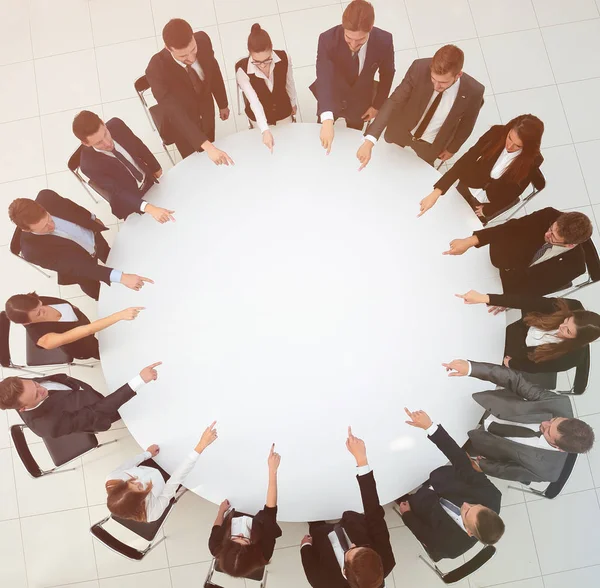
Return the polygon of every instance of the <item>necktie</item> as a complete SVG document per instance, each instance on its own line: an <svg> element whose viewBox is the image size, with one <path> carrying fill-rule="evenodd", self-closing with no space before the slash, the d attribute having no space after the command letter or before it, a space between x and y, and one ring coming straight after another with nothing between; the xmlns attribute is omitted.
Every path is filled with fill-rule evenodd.
<svg viewBox="0 0 600 588"><path fill-rule="evenodd" d="M451 502L443 498L439 499L440 504L458 516L461 516L461 510L458 506Z"/></svg>
<svg viewBox="0 0 600 588"><path fill-rule="evenodd" d="M142 173L125 157L120 152L115 149L114 148L111 152L128 170L138 182L142 181L144 177Z"/></svg>
<svg viewBox="0 0 600 588"><path fill-rule="evenodd" d="M536 252L533 257L531 264L532 262L532 264L539 260L544 254L546 251L552 247L552 244L548 243L544 243Z"/></svg>
<svg viewBox="0 0 600 588"><path fill-rule="evenodd" d="M186 69L194 90L198 96L202 96L204 92L204 85L198 74L191 65L186 65Z"/></svg>
<svg viewBox="0 0 600 588"><path fill-rule="evenodd" d="M440 103L442 98L443 92L440 92L435 99L427 111L423 119L416 130L414 135L415 139L420 139L424 133Z"/></svg>
<svg viewBox="0 0 600 588"><path fill-rule="evenodd" d="M542 433L541 431L535 431L531 429L517 425L511 425L494 422L489 425L488 430L491 433L501 437L517 437L526 438L541 437Z"/></svg>
<svg viewBox="0 0 600 588"><path fill-rule="evenodd" d="M356 53L352 53L352 83L354 83L359 76L359 67L360 63L359 61L358 52L354 52Z"/></svg>
<svg viewBox="0 0 600 588"><path fill-rule="evenodd" d="M350 545L349 545L344 532L342 525L338 523L338 524L334 525L334 531L337 537L344 552L345 553L350 549Z"/></svg>

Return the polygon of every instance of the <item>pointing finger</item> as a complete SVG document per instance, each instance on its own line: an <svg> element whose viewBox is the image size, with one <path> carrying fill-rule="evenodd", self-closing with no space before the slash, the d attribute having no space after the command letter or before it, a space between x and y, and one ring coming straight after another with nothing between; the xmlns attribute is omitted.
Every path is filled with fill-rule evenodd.
<svg viewBox="0 0 600 588"><path fill-rule="evenodd" d="M160 361L155 363L154 363L149 366L147 366L151 369L153 369L158 366L162 364L162 361Z"/></svg>
<svg viewBox="0 0 600 588"><path fill-rule="evenodd" d="M152 279L141 276L139 276L140 280L144 282L148 282L149 283L154 284L154 281Z"/></svg>

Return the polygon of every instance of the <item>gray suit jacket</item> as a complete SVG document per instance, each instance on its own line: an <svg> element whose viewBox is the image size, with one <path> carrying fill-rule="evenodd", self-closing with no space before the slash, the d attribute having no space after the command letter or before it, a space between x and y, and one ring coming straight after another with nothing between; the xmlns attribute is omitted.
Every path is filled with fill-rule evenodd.
<svg viewBox="0 0 600 588"><path fill-rule="evenodd" d="M377 116L368 128L365 134L378 138L387 126L385 140L404 146L411 141L410 132L417 124L423 115L434 90L432 85L430 68L432 57L413 61L401 83L384 103ZM452 108L432 145L431 149L436 156L445 149L455 154L471 134L483 103L484 86L464 72L460 80L459 92Z"/></svg>
<svg viewBox="0 0 600 588"><path fill-rule="evenodd" d="M502 366L485 363L471 362L472 368L471 376L491 382L501 387L501 389L475 393L473 397L482 407L498 418L521 423L538 423L556 417L574 418L569 398L543 388L526 380L521 373ZM558 479L566 461L567 453L533 447L494 435L481 429L469 431L469 437L477 454L486 457L480 464L484 473L499 478L524 482L552 482Z"/></svg>

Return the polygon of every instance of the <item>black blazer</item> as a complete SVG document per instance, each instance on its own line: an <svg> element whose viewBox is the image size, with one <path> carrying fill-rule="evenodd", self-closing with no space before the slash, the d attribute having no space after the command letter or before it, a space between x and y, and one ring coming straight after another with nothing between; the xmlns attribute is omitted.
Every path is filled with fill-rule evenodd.
<svg viewBox="0 0 600 588"><path fill-rule="evenodd" d="M443 466L431 472L429 481L414 494L408 496L411 509L402 516L406 525L421 543L425 545L432 558L436 561L443 558L456 558L464 553L477 543L477 539L470 536L453 521L439 503L439 498L445 498L460 508L464 502L486 506L499 514L501 503L501 493L483 473L474 470L465 452L440 425L433 435L429 437L450 461L451 465Z"/></svg>
<svg viewBox="0 0 600 588"><path fill-rule="evenodd" d="M360 489L363 504L364 516L351 511L344 512L340 522L352 542L358 546L369 546L381 556L385 578L389 575L396 563L390 542L389 532L384 517L384 510L380 504L373 472L357 477ZM349 584L342 574L327 534L333 529L333 525L324 525L318 527L321 531L317 534L313 534L313 545L304 545L301 549L302 562L308 580L313 588L348 588Z"/></svg>
<svg viewBox="0 0 600 588"><path fill-rule="evenodd" d="M506 178L506 173L497 179L492 179L490 175L494 165L504 148L504 144L488 159L482 159L482 153L488 145L496 143L505 133L505 127L501 125L495 125L480 138L440 179L434 186L441 190L443 194L458 180L464 183L471 188L484 188L486 192L489 203L483 206L483 212L485 216L491 216L514 202L523 192L531 182L531 177L536 173L543 161L543 157L539 155L535 160L528 176L518 183Z"/></svg>
<svg viewBox="0 0 600 588"><path fill-rule="evenodd" d="M367 109L372 106L379 111L388 96L395 72L393 41L392 34L374 26L369 36L363 69L356 80L352 80L353 65L351 52L344 38L344 30L342 25L337 25L319 35L316 69L317 78L309 88L318 101L317 116L329 110L336 116L342 116L351 121L359 120ZM379 83L374 96L374 75L379 70Z"/></svg>
<svg viewBox="0 0 600 588"><path fill-rule="evenodd" d="M84 174L110 196L110 206L114 215L123 220L132 213L140 211L140 205L143 194L138 187L136 180L122 163L115 158L97 151L92 147L82 146L80 169ZM160 164L146 146L129 128L120 118L113 118L105 123L113 139L126 150L135 162L143 171L147 180L154 180L153 174L160 169Z"/></svg>
<svg viewBox="0 0 600 588"><path fill-rule="evenodd" d="M198 47L197 59L205 75L204 83L210 91L210 100L201 101L194 90L188 74L184 68L176 63L168 49L164 48L152 57L146 70L147 79L156 100L163 110L174 133L182 137L197 151L208 138L198 125L201 117L214 117L213 95L220 109L226 108L228 104L224 81L218 64L215 58L210 38L206 33L200 31L193 34Z"/></svg>
<svg viewBox="0 0 600 588"><path fill-rule="evenodd" d="M113 422L119 419L118 409L136 394L127 383L108 396L103 396L86 383L63 374L56 374L32 379L37 382L52 381L67 385L71 390L62 390L50 391L47 399L37 408L26 411L19 411L19 415L28 427L38 436L54 438L79 432L95 433L108 430Z"/></svg>
<svg viewBox="0 0 600 588"><path fill-rule="evenodd" d="M103 281L110 286L110 275L112 268L100 265L97 259L92 256L78 244L68 239L51 235L37 235L17 229L16 233L20 234L20 242L22 255L28 261L34 264L57 272L59 284L64 285L78 283L82 279L97 281ZM40 191L35 200L50 214L92 230L96 236L96 242L101 239L107 249L109 247L100 233L109 229L92 220L91 212L72 201L62 197L52 190L45 189Z"/></svg>
<svg viewBox="0 0 600 588"><path fill-rule="evenodd" d="M479 241L478 248L490 244L490 258L493 265L501 270L501 276L505 293L536 295L544 295L560 289L586 270L584 254L582 248L578 246L568 249L563 253L548 260L530 267L534 255L545 242L544 234L562 213L554 208L548 207L523 217L511 220L499 225L479 230L474 232Z"/></svg>

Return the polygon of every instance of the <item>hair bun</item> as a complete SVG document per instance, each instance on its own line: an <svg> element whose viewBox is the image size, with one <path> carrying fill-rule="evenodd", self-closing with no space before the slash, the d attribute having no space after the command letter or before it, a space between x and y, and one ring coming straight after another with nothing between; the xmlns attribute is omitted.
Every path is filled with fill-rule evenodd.
<svg viewBox="0 0 600 588"><path fill-rule="evenodd" d="M251 28L251 34L255 34L261 31L261 27L260 24L256 23L254 23Z"/></svg>

